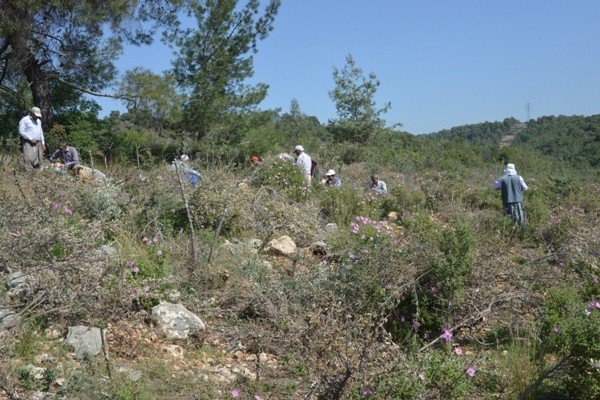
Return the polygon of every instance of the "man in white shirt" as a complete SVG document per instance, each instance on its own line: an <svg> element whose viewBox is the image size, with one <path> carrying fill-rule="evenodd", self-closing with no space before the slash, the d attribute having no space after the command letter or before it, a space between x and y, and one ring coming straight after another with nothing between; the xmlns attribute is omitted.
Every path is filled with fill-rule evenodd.
<svg viewBox="0 0 600 400"><path fill-rule="evenodd" d="M25 169L29 171L33 169L40 169L42 166L44 150L46 149L44 136L42 128L41 117L42 117L41 110L37 107L32 107L29 115L21 119L19 123L19 133L22 143Z"/></svg>
<svg viewBox="0 0 600 400"><path fill-rule="evenodd" d="M295 154L297 158L295 163L302 171L305 175L309 184L311 181L311 173L312 161L310 156L304 152L303 146L297 145L294 150L294 154Z"/></svg>

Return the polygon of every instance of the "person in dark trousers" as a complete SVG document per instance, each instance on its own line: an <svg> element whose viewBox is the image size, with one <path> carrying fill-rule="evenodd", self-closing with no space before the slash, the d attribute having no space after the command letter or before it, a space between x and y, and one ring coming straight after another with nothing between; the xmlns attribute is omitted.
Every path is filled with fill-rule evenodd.
<svg viewBox="0 0 600 400"><path fill-rule="evenodd" d="M528 190L528 187L521 176L517 172L514 164L508 163L504 171L504 175L493 183L493 188L496 190L501 190L504 213L505 216L510 216L512 220L520 226L521 230L523 230L525 225L525 217L522 204L523 200L523 191Z"/></svg>

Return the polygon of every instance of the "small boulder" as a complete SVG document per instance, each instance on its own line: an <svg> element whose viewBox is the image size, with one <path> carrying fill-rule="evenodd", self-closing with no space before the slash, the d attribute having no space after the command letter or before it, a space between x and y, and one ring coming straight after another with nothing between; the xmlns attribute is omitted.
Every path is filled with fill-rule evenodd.
<svg viewBox="0 0 600 400"><path fill-rule="evenodd" d="M152 308L152 317L158 329L169 339L185 339L189 336L201 331L205 330L205 326L203 322L198 316L186 309L183 305L170 303L161 301L160 304Z"/></svg>
<svg viewBox="0 0 600 400"><path fill-rule="evenodd" d="M338 231L338 227L336 223L328 223L324 228L327 233L332 234L337 232Z"/></svg>
<svg viewBox="0 0 600 400"><path fill-rule="evenodd" d="M291 255L295 253L297 249L295 242L288 236L283 236L268 243L267 249L267 253L275 255L282 255L287 256Z"/></svg>
<svg viewBox="0 0 600 400"><path fill-rule="evenodd" d="M309 247L309 248L312 254L315 255L320 255L322 256L327 254L329 250L329 246L323 241L319 241L314 243Z"/></svg>
<svg viewBox="0 0 600 400"><path fill-rule="evenodd" d="M20 271L16 271L14 272L9 274L8 277L6 284L9 289L25 285L30 282L30 277L29 275L25 275L21 272Z"/></svg>
<svg viewBox="0 0 600 400"><path fill-rule="evenodd" d="M9 329L18 325L20 321L20 315L16 314L9 310L5 309L1 310L0 311L0 330Z"/></svg>
<svg viewBox="0 0 600 400"><path fill-rule="evenodd" d="M389 213L388 216L387 216L390 221L396 221L398 220L398 216L397 212L393 211Z"/></svg>
<svg viewBox="0 0 600 400"><path fill-rule="evenodd" d="M37 367L31 364L28 364L24 369L28 372L30 377L35 380L40 380L44 379L44 375L46 371L46 368L41 367Z"/></svg>
<svg viewBox="0 0 600 400"><path fill-rule="evenodd" d="M102 350L102 338L100 329L95 327L78 326L68 327L67 338L65 342L65 345L73 348L78 358L81 359L92 356L98 355Z"/></svg>
<svg viewBox="0 0 600 400"><path fill-rule="evenodd" d="M173 358L183 358L184 354L184 351L182 347L177 345L165 345L161 346L161 348L166 354Z"/></svg>

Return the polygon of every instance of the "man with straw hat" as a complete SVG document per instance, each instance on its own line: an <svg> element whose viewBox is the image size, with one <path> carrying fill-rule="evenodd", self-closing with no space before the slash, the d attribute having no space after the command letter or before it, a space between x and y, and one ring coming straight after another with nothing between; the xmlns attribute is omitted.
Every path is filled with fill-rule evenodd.
<svg viewBox="0 0 600 400"><path fill-rule="evenodd" d="M43 160L43 154L46 149L44 136L42 128L41 117L42 117L41 110L37 107L32 107L29 114L20 120L19 125L19 134L21 139L23 152L25 169L28 171L35 169L41 169Z"/></svg>

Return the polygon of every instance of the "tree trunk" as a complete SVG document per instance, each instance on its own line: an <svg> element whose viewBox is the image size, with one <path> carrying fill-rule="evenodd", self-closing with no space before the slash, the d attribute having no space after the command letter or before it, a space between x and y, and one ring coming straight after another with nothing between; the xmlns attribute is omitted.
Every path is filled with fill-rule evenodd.
<svg viewBox="0 0 600 400"><path fill-rule="evenodd" d="M52 127L53 115L50 100L50 92L47 74L42 69L44 62L38 61L28 48L27 31L18 36L9 38L16 60L21 66L23 72L29 84L33 99L33 106L40 107L42 114L42 124L44 131L48 131Z"/></svg>
<svg viewBox="0 0 600 400"><path fill-rule="evenodd" d="M30 61L24 71L29 84L33 99L34 106L41 108L42 118L42 124L44 131L48 131L52 127L53 117L50 101L50 93L47 75L43 71L40 63L39 63L31 57Z"/></svg>

